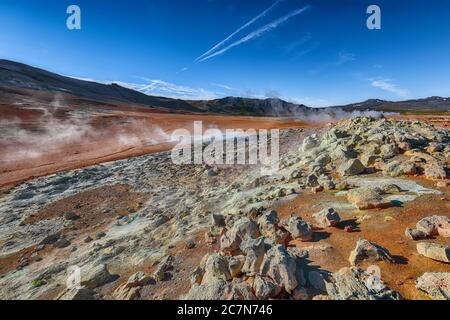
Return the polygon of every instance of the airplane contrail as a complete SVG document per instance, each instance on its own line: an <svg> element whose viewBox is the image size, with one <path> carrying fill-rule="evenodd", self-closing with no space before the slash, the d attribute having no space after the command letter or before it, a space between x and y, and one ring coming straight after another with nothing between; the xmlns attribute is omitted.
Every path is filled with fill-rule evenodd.
<svg viewBox="0 0 450 320"><path fill-rule="evenodd" d="M222 54L226 52L232 48L237 46L248 41L255 39L261 36L265 33L274 29L291 18L309 9L310 7L309 5L302 8L294 11L276 20L275 20L268 24L255 31L250 33L246 36L235 42L222 49L211 54L199 59L198 62L202 62L211 58Z"/></svg>
<svg viewBox="0 0 450 320"><path fill-rule="evenodd" d="M281 2L286 1L284 0L278 0L268 8L248 22L239 28L223 40L217 44L209 50L197 58L196 58L195 62L200 62L200 61L203 57L207 56L215 51L232 38L237 34L251 25L268 14L269 12Z"/></svg>

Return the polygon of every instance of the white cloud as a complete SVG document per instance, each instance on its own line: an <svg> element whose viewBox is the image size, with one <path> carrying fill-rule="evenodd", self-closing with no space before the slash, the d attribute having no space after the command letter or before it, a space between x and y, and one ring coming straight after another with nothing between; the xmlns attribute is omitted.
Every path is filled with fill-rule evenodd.
<svg viewBox="0 0 450 320"><path fill-rule="evenodd" d="M176 72L176 74L177 74L188 71L190 69L187 67L183 67L183 68Z"/></svg>
<svg viewBox="0 0 450 320"><path fill-rule="evenodd" d="M221 47L227 42L240 32L253 24L260 19L264 17L276 6L281 2L285 0L278 0L268 8L258 15L242 26L235 31L223 40L214 46L209 50L197 58L195 61L198 62L203 58L209 55Z"/></svg>
<svg viewBox="0 0 450 320"><path fill-rule="evenodd" d="M195 88L187 86L179 85L161 80L157 80L144 78L141 78L145 83L133 83L118 81L100 80L96 80L89 78L71 77L73 78L85 81L95 82L103 84L110 84L114 83L126 88L128 88L148 95L159 96L178 99L191 100L205 100L216 99L222 95L218 93L206 90L202 88Z"/></svg>
<svg viewBox="0 0 450 320"><path fill-rule="evenodd" d="M296 49L300 46L304 44L312 39L312 36L310 32L306 32L304 36L297 40L285 46L284 49L286 53L290 53Z"/></svg>
<svg viewBox="0 0 450 320"><path fill-rule="evenodd" d="M120 85L140 92L149 95L154 95L180 99L191 100L204 100L215 99L219 97L217 93L200 88L194 88L192 87L179 85L168 82L162 80L144 79L147 83L141 84L119 82L115 82Z"/></svg>
<svg viewBox="0 0 450 320"><path fill-rule="evenodd" d="M356 60L356 55L352 53L346 52L340 52L339 55L337 63L337 65L341 65L346 63L351 62Z"/></svg>
<svg viewBox="0 0 450 320"><path fill-rule="evenodd" d="M198 62L201 62L223 54L233 48L242 44L260 37L266 33L276 28L293 17L302 13L310 8L310 6L306 6L302 8L295 10L284 16L275 20L252 32L247 35L239 40L229 45L222 49L217 51L217 50L208 55L203 55L203 58L197 58Z"/></svg>
<svg viewBox="0 0 450 320"><path fill-rule="evenodd" d="M211 83L211 85L224 89L230 91L235 91L238 89L229 86L227 85L215 83Z"/></svg>
<svg viewBox="0 0 450 320"><path fill-rule="evenodd" d="M371 79L368 80L371 81L371 85L376 88L383 90L396 95L400 97L405 98L409 95L409 91L400 87L396 84L393 83L392 80L388 79L379 79L377 80Z"/></svg>

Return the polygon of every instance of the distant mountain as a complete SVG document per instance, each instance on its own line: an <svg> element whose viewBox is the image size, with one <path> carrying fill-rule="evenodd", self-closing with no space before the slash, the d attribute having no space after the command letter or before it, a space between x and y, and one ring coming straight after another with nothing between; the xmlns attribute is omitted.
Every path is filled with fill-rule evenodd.
<svg viewBox="0 0 450 320"><path fill-rule="evenodd" d="M189 103L199 109L203 110L204 112L219 113L225 113L241 115L254 115L279 116L294 115L311 109L306 106L287 102L283 100L274 98L264 99L258 99L234 97L227 97L225 98L207 101L189 101Z"/></svg>
<svg viewBox="0 0 450 320"><path fill-rule="evenodd" d="M359 103L351 104L339 107L343 109L351 111L356 110L371 110L389 112L450 112L450 98L434 97L430 97L428 98L394 102L390 101L386 101L377 99L372 99Z"/></svg>
<svg viewBox="0 0 450 320"><path fill-rule="evenodd" d="M172 99L160 97L149 96L139 92L113 84L109 85L86 81L63 76L16 62L5 60L0 60L0 87L28 89L41 91L60 92L96 101L105 102L123 102L171 109L175 111L179 111L202 112L183 100Z"/></svg>
<svg viewBox="0 0 450 320"><path fill-rule="evenodd" d="M269 116L288 116L297 115L301 116L307 113L317 113L320 109L310 108L301 104L294 104L277 98L261 99L230 97L206 101L189 101L148 95L116 84L104 84L67 77L16 62L0 59L0 92L4 95L9 95L13 90L24 89L50 93L57 92L68 94L94 103L117 103L139 105L148 107L161 108L170 112L190 112L236 115ZM329 109L338 107L347 111L358 110L362 111L369 110L393 112L450 112L450 98L430 97L431 98L395 102L373 99L358 103L327 108ZM18 99L16 94L13 99Z"/></svg>

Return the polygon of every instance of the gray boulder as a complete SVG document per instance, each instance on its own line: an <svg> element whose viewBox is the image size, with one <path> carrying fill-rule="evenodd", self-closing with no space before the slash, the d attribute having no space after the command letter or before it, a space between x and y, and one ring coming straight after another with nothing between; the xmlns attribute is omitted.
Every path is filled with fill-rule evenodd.
<svg viewBox="0 0 450 320"><path fill-rule="evenodd" d="M114 277L110 274L108 270L107 265L103 264L100 264L86 271L82 272L81 285L89 289L94 289L112 281Z"/></svg>
<svg viewBox="0 0 450 320"><path fill-rule="evenodd" d="M326 292L326 285L328 277L329 276L323 273L324 272L314 271L310 271L308 274L308 282L309 286L313 288L322 292Z"/></svg>
<svg viewBox="0 0 450 320"><path fill-rule="evenodd" d="M337 225L341 220L339 214L332 208L327 208L317 213L313 214L313 216L316 221L318 226L322 228L333 227Z"/></svg>
<svg viewBox="0 0 450 320"><path fill-rule="evenodd" d="M426 242L422 242L417 244L417 250L419 254L431 259L442 262L450 263L450 247L446 245L437 244L435 243Z"/></svg>
<svg viewBox="0 0 450 320"><path fill-rule="evenodd" d="M211 225L214 227L224 227L226 226L225 222L225 218L224 215L220 214L214 214L214 212L211 216Z"/></svg>
<svg viewBox="0 0 450 320"><path fill-rule="evenodd" d="M236 253L242 241L252 237L254 239L260 237L260 232L257 223L247 218L242 218L235 223L234 226L223 235L220 240L220 247L221 251L232 253Z"/></svg>
<svg viewBox="0 0 450 320"><path fill-rule="evenodd" d="M400 293L393 291L380 281L379 281L374 285L370 278L372 276L360 268L354 267L349 268L344 268L333 275L330 282L326 283L327 292L332 300L400 300Z"/></svg>
<svg viewBox="0 0 450 320"><path fill-rule="evenodd" d="M126 283L126 287L129 288L139 287L144 286L148 284L152 281L152 277L143 272L137 272L130 276Z"/></svg>
<svg viewBox="0 0 450 320"><path fill-rule="evenodd" d="M228 281L232 279L227 258L221 255L217 254L213 254L208 257L205 267L205 272L203 277L202 284L214 282L218 279L220 279L224 281Z"/></svg>
<svg viewBox="0 0 450 320"><path fill-rule="evenodd" d="M265 237L261 237L257 239L248 239L241 243L241 251L245 253L245 261L241 271L249 276L253 276L258 272L263 261L266 250Z"/></svg>
<svg viewBox="0 0 450 320"><path fill-rule="evenodd" d="M416 289L423 291L429 295L433 300L450 300L450 273L426 273L416 280Z"/></svg>
<svg viewBox="0 0 450 320"><path fill-rule="evenodd" d="M264 277L257 275L253 283L253 289L257 298L261 300L265 300L276 297L277 295L281 293L282 289L271 279L267 277Z"/></svg>
<svg viewBox="0 0 450 320"><path fill-rule="evenodd" d="M158 265L153 275L156 281L163 281L166 279L167 273L173 266L174 257L173 259L173 257L169 255L164 258Z"/></svg>
<svg viewBox="0 0 450 320"><path fill-rule="evenodd" d="M278 215L276 211L271 211L263 214L258 220L259 229L261 234L266 237L272 239L276 239L277 235L276 237L277 226L279 222Z"/></svg>
<svg viewBox="0 0 450 320"><path fill-rule="evenodd" d="M370 262L385 261L393 263L394 260L389 251L385 248L379 245L364 239L360 239L357 243L355 249L350 253L349 261L353 267L358 264L365 261Z"/></svg>
<svg viewBox="0 0 450 320"><path fill-rule="evenodd" d="M93 290L85 287L80 287L82 288L76 288L68 289L66 290L57 297L56 300L72 300L85 301L96 300L95 293Z"/></svg>
<svg viewBox="0 0 450 320"><path fill-rule="evenodd" d="M420 220L416 225L416 229L424 233L429 237L438 235L440 225L446 224L450 220L448 217L444 216L440 216L434 215L435 216L426 217Z"/></svg>
<svg viewBox="0 0 450 320"><path fill-rule="evenodd" d="M444 166L438 164L434 164L430 166L426 168L425 167L424 173L426 178L429 179L446 179L447 177L446 171L444 167Z"/></svg>
<svg viewBox="0 0 450 320"><path fill-rule="evenodd" d="M272 279L279 287L284 288L286 292L290 293L296 288L298 284L296 276L296 262L294 258L290 256L284 247L280 245L273 246L265 255L263 262L261 266L259 274L262 276L266 276Z"/></svg>
<svg viewBox="0 0 450 320"><path fill-rule="evenodd" d="M396 177L404 175L413 175L417 173L417 168L414 162L410 161L396 160L394 160L385 165L383 169L383 174L393 177Z"/></svg>
<svg viewBox="0 0 450 320"><path fill-rule="evenodd" d="M237 255L239 256L228 257L228 261L229 271L232 278L234 278L238 277L242 274L243 270L244 264L246 261L246 256L242 255Z"/></svg>
<svg viewBox="0 0 450 320"><path fill-rule="evenodd" d="M305 138L303 141L301 150L304 152L308 151L318 146L319 144L319 142L316 135L312 135Z"/></svg>
<svg viewBox="0 0 450 320"><path fill-rule="evenodd" d="M384 194L382 190L378 188L374 188L362 187L364 188L359 188L351 190L347 193L347 200L353 204L357 208L360 210L365 210L379 208L381 209L390 207L392 206L392 202L383 198L382 194Z"/></svg>
<svg viewBox="0 0 450 320"><path fill-rule="evenodd" d="M291 217L291 218L283 222L283 225L285 229L289 232L294 239L299 239L302 241L311 241L313 237L313 233L311 225L310 225L300 217Z"/></svg>
<svg viewBox="0 0 450 320"><path fill-rule="evenodd" d="M190 290L185 296L181 297L182 300L226 300L226 292L229 288L230 284L225 281L219 279L216 281L210 282L203 284L199 285L195 284L192 286Z"/></svg>
<svg viewBox="0 0 450 320"><path fill-rule="evenodd" d="M338 168L338 173L342 176L352 176L360 174L364 172L366 168L365 167L361 162L359 159L352 159L350 160L349 160L343 164Z"/></svg>
<svg viewBox="0 0 450 320"><path fill-rule="evenodd" d="M410 239L413 240L420 240L428 238L428 235L424 232L416 229L408 228L405 231L405 236Z"/></svg>

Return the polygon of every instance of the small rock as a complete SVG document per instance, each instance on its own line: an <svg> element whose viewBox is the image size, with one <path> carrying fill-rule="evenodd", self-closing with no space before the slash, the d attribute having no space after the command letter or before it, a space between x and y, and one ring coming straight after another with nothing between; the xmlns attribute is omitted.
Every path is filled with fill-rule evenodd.
<svg viewBox="0 0 450 320"><path fill-rule="evenodd" d="M329 282L326 283L327 292L332 300L400 300L400 293L393 291L382 282L378 282L376 286L371 286L369 280L370 275L360 268L354 267L349 268L343 268L333 275Z"/></svg>
<svg viewBox="0 0 450 320"><path fill-rule="evenodd" d="M260 232L257 223L247 218L242 218L236 222L231 229L226 232L220 239L220 244L221 251L233 253L237 251L242 241L249 238L253 238L254 239L260 237Z"/></svg>
<svg viewBox="0 0 450 320"><path fill-rule="evenodd" d="M450 221L446 221L448 222L443 222L439 224L438 229L438 234L443 237L448 238L450 238Z"/></svg>
<svg viewBox="0 0 450 320"><path fill-rule="evenodd" d="M313 237L313 233L311 225L310 225L300 217L292 217L286 221L282 222L285 229L289 232L294 239L299 239L302 241L311 241Z"/></svg>
<svg viewBox="0 0 450 320"><path fill-rule="evenodd" d="M219 279L224 281L228 281L232 279L232 277L230 273L229 266L227 258L219 254L213 254L208 257L205 266L205 272L203 277L202 284L211 283Z"/></svg>
<svg viewBox="0 0 450 320"><path fill-rule="evenodd" d="M445 216L441 216L433 215L435 216L426 217L420 220L416 225L416 229L426 234L430 237L438 235L439 231L438 230L439 226L442 224L448 223L449 219L449 218Z"/></svg>
<svg viewBox="0 0 450 320"><path fill-rule="evenodd" d="M428 238L428 235L420 230L408 228L405 231L405 236L410 239L413 240L420 240Z"/></svg>
<svg viewBox="0 0 450 320"><path fill-rule="evenodd" d="M319 145L319 142L316 135L311 135L313 136L309 136L304 139L302 145L302 151L305 152L310 150Z"/></svg>
<svg viewBox="0 0 450 320"><path fill-rule="evenodd" d="M246 261L246 257L242 255L238 256L229 257L228 259L228 263L230 274L232 278L235 278L239 277L242 273L245 261Z"/></svg>
<svg viewBox="0 0 450 320"><path fill-rule="evenodd" d="M194 240L190 239L188 239L185 244L185 245L187 249L191 249L195 248L196 244Z"/></svg>
<svg viewBox="0 0 450 320"><path fill-rule="evenodd" d="M264 277L257 275L253 283L253 289L257 298L261 300L265 300L276 297L277 295L281 293L282 289L271 279L267 277Z"/></svg>
<svg viewBox="0 0 450 320"><path fill-rule="evenodd" d="M89 243L93 241L93 239L89 236L87 236L84 240L85 243Z"/></svg>
<svg viewBox="0 0 450 320"><path fill-rule="evenodd" d="M324 228L331 227L335 227L341 220L339 214L332 208L327 208L313 215L319 227Z"/></svg>
<svg viewBox="0 0 450 320"><path fill-rule="evenodd" d="M82 272L82 278L81 285L82 285L90 289L94 289L107 283L111 281L112 281L113 277L109 272L106 264L100 264L84 272Z"/></svg>
<svg viewBox="0 0 450 320"><path fill-rule="evenodd" d="M352 266L354 266L364 261L371 262L381 261L385 261L393 263L394 261L389 251L385 248L376 244L371 242L364 239L360 239L357 243L355 248L350 255L349 260Z"/></svg>
<svg viewBox="0 0 450 320"><path fill-rule="evenodd" d="M426 292L433 300L450 300L450 273L426 273L416 280L416 289Z"/></svg>
<svg viewBox="0 0 450 320"><path fill-rule="evenodd" d="M359 159L353 159L349 160L338 168L338 173L342 176L352 176L360 174L364 172L366 168L365 167L361 162Z"/></svg>
<svg viewBox="0 0 450 320"><path fill-rule="evenodd" d="M106 235L106 233L104 232L100 232L96 234L96 239L101 239L105 237Z"/></svg>
<svg viewBox="0 0 450 320"><path fill-rule="evenodd" d="M277 226L279 222L278 215L276 211L265 212L258 220L258 223L261 234L266 237L275 240L277 237Z"/></svg>
<svg viewBox="0 0 450 320"><path fill-rule="evenodd" d="M382 190L378 188L360 188L354 189L349 191L347 195L347 199L360 210L365 210L379 208L388 208L392 206L391 201L383 199L382 194Z"/></svg>
<svg viewBox="0 0 450 320"><path fill-rule="evenodd" d="M66 220L73 221L80 219L80 217L73 212L65 212L64 215L64 217Z"/></svg>
<svg viewBox="0 0 450 320"><path fill-rule="evenodd" d="M212 214L211 217L211 223L213 227L225 227L226 225L225 220L225 216L221 214Z"/></svg>
<svg viewBox="0 0 450 320"><path fill-rule="evenodd" d="M173 263L174 259L173 257L169 255L164 258L158 265L154 273L154 276L155 280L159 281L163 281L166 279L167 275L166 273L172 268L173 268Z"/></svg>
<svg viewBox="0 0 450 320"><path fill-rule="evenodd" d="M345 226L344 229L345 232L350 233L354 231L352 226Z"/></svg>
<svg viewBox="0 0 450 320"><path fill-rule="evenodd" d="M434 243L423 242L417 244L417 249L418 253L428 258L438 261L447 263L450 262L450 247L446 245L442 245Z"/></svg>
<svg viewBox="0 0 450 320"><path fill-rule="evenodd" d="M266 252L265 237L261 237L257 239L248 239L241 244L241 251L246 254L244 264L242 268L242 272L249 276L253 276L258 272L263 260L264 256Z"/></svg>
<svg viewBox="0 0 450 320"><path fill-rule="evenodd" d="M44 238L40 243L42 245L54 244L61 236L60 233L57 233L50 235Z"/></svg>
<svg viewBox="0 0 450 320"><path fill-rule="evenodd" d="M192 272L191 277L191 286L196 285L200 285L202 281L205 271L203 268L199 267L198 267Z"/></svg>
<svg viewBox="0 0 450 320"><path fill-rule="evenodd" d="M71 242L68 240L64 238L62 238L58 240L52 245L56 248L65 248L69 246L70 246Z"/></svg>
<svg viewBox="0 0 450 320"><path fill-rule="evenodd" d="M215 243L216 243L217 240L215 235L212 233L208 231L206 231L204 237L205 237L205 241L206 243L211 245Z"/></svg>
<svg viewBox="0 0 450 320"><path fill-rule="evenodd" d="M59 300L74 300L85 301L96 300L94 291L90 289L85 287L82 287L78 289L75 288L66 290L55 299Z"/></svg>
<svg viewBox="0 0 450 320"><path fill-rule="evenodd" d="M279 287L284 288L286 292L290 293L297 287L298 283L296 275L296 262L294 258L290 256L284 247L280 245L276 245L271 248L266 254L260 269L260 275L270 277Z"/></svg>
<svg viewBox="0 0 450 320"><path fill-rule="evenodd" d="M425 177L428 179L441 179L443 180L447 178L446 170L445 169L442 165L435 164L430 166L424 170Z"/></svg>
<svg viewBox="0 0 450 320"><path fill-rule="evenodd" d="M436 183L436 186L439 188L446 188L450 186L450 182L446 181L440 181Z"/></svg>
<svg viewBox="0 0 450 320"><path fill-rule="evenodd" d="M219 171L218 170L217 168L212 168L205 170L204 174L207 176L211 177L216 176L217 176Z"/></svg>
<svg viewBox="0 0 450 320"><path fill-rule="evenodd" d="M292 296L292 298L297 301L305 301L310 299L307 289L300 286L299 286L293 291Z"/></svg>
<svg viewBox="0 0 450 320"><path fill-rule="evenodd" d="M326 292L326 279L325 275L321 272L316 271L312 271L308 273L308 282L310 286L317 290L324 292Z"/></svg>
<svg viewBox="0 0 450 320"><path fill-rule="evenodd" d="M404 175L415 175L417 172L417 168L414 162L410 161L403 161L395 160L386 164L383 168L383 173L386 175L393 176L391 177L396 177Z"/></svg>
<svg viewBox="0 0 450 320"><path fill-rule="evenodd" d="M129 278L126 283L126 288L140 287L144 286L150 283L152 279L151 277L143 272L138 272L129 277Z"/></svg>

